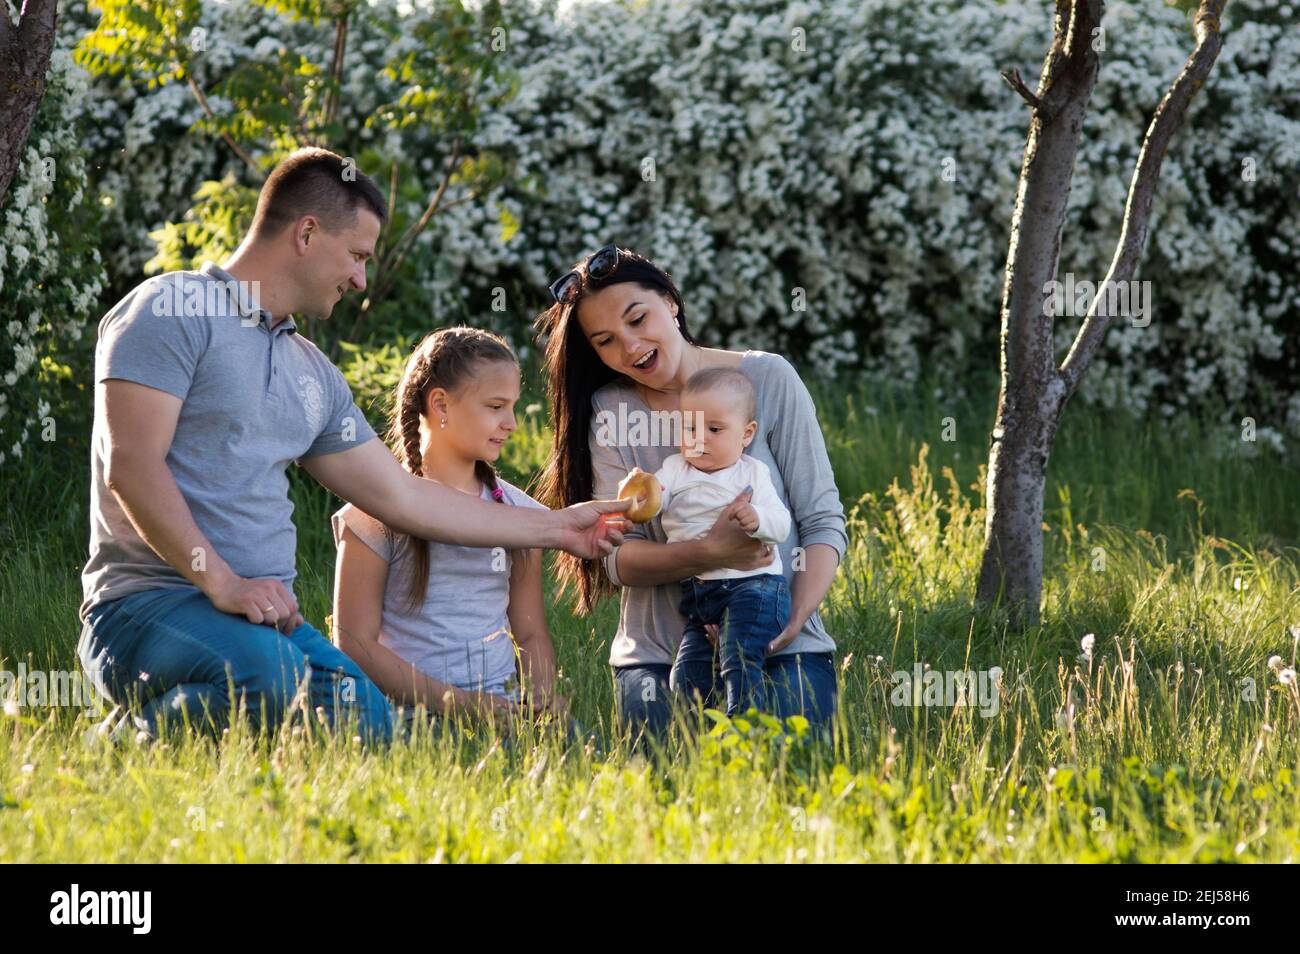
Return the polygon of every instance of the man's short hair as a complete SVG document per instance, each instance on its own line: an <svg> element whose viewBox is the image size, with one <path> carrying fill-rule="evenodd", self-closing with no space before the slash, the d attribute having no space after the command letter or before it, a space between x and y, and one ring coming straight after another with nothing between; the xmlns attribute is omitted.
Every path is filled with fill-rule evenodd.
<svg viewBox="0 0 1300 954"><path fill-rule="evenodd" d="M251 231L269 236L277 234L304 215L314 215L326 231L335 232L351 227L355 223L357 208L367 208L383 222L387 220L387 207L383 195L373 181L358 169L353 162L323 148L307 147L296 151L276 165L261 188Z"/></svg>
<svg viewBox="0 0 1300 954"><path fill-rule="evenodd" d="M744 372L732 367L713 366L703 369L692 374L683 387L683 393L691 392L696 393L719 390L728 394L744 412L746 422L756 420L757 406L757 392L751 380Z"/></svg>

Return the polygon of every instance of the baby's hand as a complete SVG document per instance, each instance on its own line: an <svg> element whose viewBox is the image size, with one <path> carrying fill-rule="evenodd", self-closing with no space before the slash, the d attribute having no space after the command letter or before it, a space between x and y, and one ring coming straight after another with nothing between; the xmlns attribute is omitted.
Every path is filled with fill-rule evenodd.
<svg viewBox="0 0 1300 954"><path fill-rule="evenodd" d="M759 526L759 517L757 512L751 503L744 503L737 508L734 514L734 517L742 528L748 533L752 533L758 530Z"/></svg>

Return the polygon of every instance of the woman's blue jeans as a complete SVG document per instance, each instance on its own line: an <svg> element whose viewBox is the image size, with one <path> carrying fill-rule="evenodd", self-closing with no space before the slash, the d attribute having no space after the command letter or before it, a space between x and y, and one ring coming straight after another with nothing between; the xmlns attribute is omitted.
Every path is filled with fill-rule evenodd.
<svg viewBox="0 0 1300 954"><path fill-rule="evenodd" d="M393 714L386 697L350 658L306 622L288 635L215 608L205 595L191 586L148 589L91 608L78 644L78 656L88 675L108 694L110 702L127 707L137 727L157 735L162 723L190 725L217 732L228 723L232 707L243 708L254 725L271 730L288 716L296 700L311 712L320 707L330 727L342 722L368 742L388 742L393 732Z"/></svg>
<svg viewBox="0 0 1300 954"><path fill-rule="evenodd" d="M643 736L663 739L671 722L672 704L669 676L671 667L667 664L647 664L634 666L613 667L616 695L617 722L620 731L630 731L634 737Z"/></svg>

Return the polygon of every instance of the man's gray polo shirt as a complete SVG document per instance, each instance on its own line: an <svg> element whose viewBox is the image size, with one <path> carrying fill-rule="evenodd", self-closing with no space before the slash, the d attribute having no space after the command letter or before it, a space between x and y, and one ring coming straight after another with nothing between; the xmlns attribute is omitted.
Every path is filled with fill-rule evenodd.
<svg viewBox="0 0 1300 954"><path fill-rule="evenodd" d="M226 271L206 261L198 272L173 272L142 283L106 314L99 325L94 382L120 378L164 391L184 401L166 461L201 531L236 574L248 578L278 578L291 589L295 576L296 537L286 469L291 461L357 447L376 436L356 405L342 373L286 318L273 327L271 315L256 308ZM150 588L193 585L145 544L104 481L106 432L98 406L92 436L91 530L89 559L83 571L82 619L94 605Z"/></svg>

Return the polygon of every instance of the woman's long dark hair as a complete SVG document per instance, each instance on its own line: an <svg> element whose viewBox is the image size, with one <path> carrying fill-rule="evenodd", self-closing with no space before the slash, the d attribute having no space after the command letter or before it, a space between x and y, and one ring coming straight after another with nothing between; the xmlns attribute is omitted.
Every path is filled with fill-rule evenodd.
<svg viewBox="0 0 1300 954"><path fill-rule="evenodd" d="M554 304L534 321L537 344L543 349L546 390L556 435L547 464L536 483L535 496L553 509L592 500L594 483L589 438L592 415L591 397L601 386L624 376L604 365L577 320L577 306L587 294L615 284L632 283L648 291L661 293L677 305L677 325L686 342L696 344L687 328L684 303L671 277L647 258L620 247L617 269L600 279L591 279L582 262L574 266L583 274L579 290L573 301ZM576 591L579 613L588 614L602 597L616 592L597 562L559 553L556 562L558 576L565 589Z"/></svg>
<svg viewBox="0 0 1300 954"><path fill-rule="evenodd" d="M518 366L517 358L507 342L492 332L456 325L430 333L416 347L408 359L401 379L395 389L388 439L403 466L413 475L424 476L420 443L420 419L429 391L438 387L453 393L468 381L482 361L508 362ZM430 564L428 542L413 536L410 540L413 570L407 595L407 610L416 609L426 598ZM498 501L502 500L495 470L488 461L475 460L475 473ZM385 526L389 539L395 539L395 531Z"/></svg>

